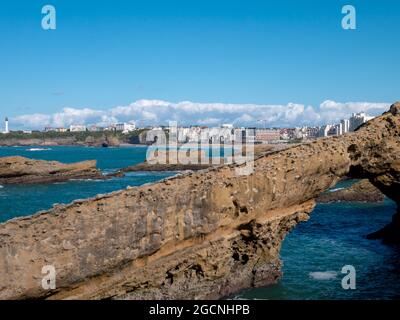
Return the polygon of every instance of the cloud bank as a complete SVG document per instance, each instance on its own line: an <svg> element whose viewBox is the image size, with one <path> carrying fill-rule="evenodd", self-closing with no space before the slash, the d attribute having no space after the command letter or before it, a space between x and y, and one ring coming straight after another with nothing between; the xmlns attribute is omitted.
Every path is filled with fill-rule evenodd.
<svg viewBox="0 0 400 320"><path fill-rule="evenodd" d="M98 110L90 108L64 108L59 112L52 114L32 114L20 115L9 120L13 128L42 129L46 126L57 127L68 127L72 124L95 124L103 126L118 122L134 122L138 125L149 125L166 124L170 121L177 121L179 125L199 125L216 126L226 123L231 123L237 126L251 126L290 127L308 125L318 125L332 123L336 123L342 119L347 118L354 112L364 111L370 115L377 115L389 109L389 103L357 102L351 102L341 103L330 100L323 101L318 107L295 103L289 103L285 105L259 104L200 103L185 101L176 103L160 100L139 100L125 106L119 106L105 110Z"/></svg>

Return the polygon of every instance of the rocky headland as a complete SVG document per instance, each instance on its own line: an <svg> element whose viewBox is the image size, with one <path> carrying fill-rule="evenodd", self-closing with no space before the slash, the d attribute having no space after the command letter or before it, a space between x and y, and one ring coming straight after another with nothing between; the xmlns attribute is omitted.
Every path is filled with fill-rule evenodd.
<svg viewBox="0 0 400 320"><path fill-rule="evenodd" d="M144 162L136 165L126 167L120 170L121 173L131 172L150 171L161 171L159 172L168 171L187 171L189 170L194 171L203 170L212 167L212 165L206 164L149 164L148 162Z"/></svg>
<svg viewBox="0 0 400 320"><path fill-rule="evenodd" d="M277 281L281 274L280 247L285 236L297 223L307 220L315 205L315 199L345 176L358 179L367 179L400 207L400 102L391 106L390 111L370 121L354 132L343 136L324 139L256 157L253 171L243 170L244 166L228 165L184 174L156 183L128 189L90 199L76 201L68 205L57 205L52 209L29 217L14 219L0 225L0 298L7 299L39 298L60 299L187 299L221 298L245 288L269 285ZM400 232L400 209L394 216L392 224L375 236L390 241L398 239ZM44 265L53 265L56 270L56 289L44 290L41 285Z"/></svg>
<svg viewBox="0 0 400 320"><path fill-rule="evenodd" d="M51 138L32 138L28 137L22 138L3 137L0 140L0 146L38 146L42 147L57 146L89 146L96 147L111 146L115 147L119 146L124 142L119 139L115 137L105 137L95 138L89 135L85 140L80 140L73 136L68 137L57 137Z"/></svg>
<svg viewBox="0 0 400 320"><path fill-rule="evenodd" d="M75 179L103 179L107 178L96 168L96 161L87 161L69 164L65 164L55 161L34 160L18 156L11 157L4 157L0 158L0 184L23 184L46 183L60 182Z"/></svg>
<svg viewBox="0 0 400 320"><path fill-rule="evenodd" d="M82 132L41 132L35 131L31 133L13 132L5 134L0 134L0 146L39 146L43 147L54 146L79 146L102 147L107 146L116 147L127 144L145 144L146 140L146 130L140 129L128 134L124 134L121 132L92 132L88 131Z"/></svg>

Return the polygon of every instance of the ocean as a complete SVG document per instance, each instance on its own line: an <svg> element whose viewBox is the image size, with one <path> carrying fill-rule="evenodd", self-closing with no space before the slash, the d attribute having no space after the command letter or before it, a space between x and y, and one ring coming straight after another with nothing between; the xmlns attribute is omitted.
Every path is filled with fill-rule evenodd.
<svg viewBox="0 0 400 320"><path fill-rule="evenodd" d="M400 247L383 244L379 241L365 239L365 235L379 229L389 222L396 207L392 201L385 199L384 203L364 204L336 203L332 204L318 204L314 210L309 221L301 223L288 235L282 245L281 256L283 263L283 276L278 284L262 288L250 288L230 297L236 299L400 299ZM132 186L137 186L147 183L154 182L175 174L175 172L132 172L121 178L115 178L108 180L80 180L46 185L0 186L0 223L16 217L30 215L38 211L49 209L56 203L68 203L74 200L87 198ZM69 163L86 160L97 160L99 168L104 172L111 172L124 167L145 161L146 147L95 148L75 147L0 147L0 157L18 155L36 159L53 160ZM356 289L344 290L341 285L342 278L346 275L340 272L345 265L353 265L356 271ZM338 184L333 188L342 188L352 182L347 181Z"/></svg>

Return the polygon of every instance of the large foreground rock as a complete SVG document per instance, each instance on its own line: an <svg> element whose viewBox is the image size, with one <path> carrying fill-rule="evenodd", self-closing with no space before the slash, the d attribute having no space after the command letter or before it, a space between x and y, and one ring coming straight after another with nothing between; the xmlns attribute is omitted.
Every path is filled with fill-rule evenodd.
<svg viewBox="0 0 400 320"><path fill-rule="evenodd" d="M150 185L133 188L55 208L31 217L16 219L0 225L0 298L90 298L144 299L151 298L167 299L220 298L247 287L267 285L276 282L280 275L279 252L283 238L298 222L307 220L315 204L314 199L346 175L367 179L400 205L400 116L395 106L391 111L361 127L357 132L301 145L257 158L254 163L254 172L249 175L237 175L236 166L226 166L183 175ZM46 265L53 265L56 270L56 290L42 289L42 268Z"/></svg>
<svg viewBox="0 0 400 320"><path fill-rule="evenodd" d="M4 157L0 158L0 184L22 184L43 183L58 182L73 179L87 179L91 178L96 179L100 179L104 178L100 171L96 169L96 161L87 161L69 164L65 164L55 161L34 160L18 156L11 157Z"/></svg>

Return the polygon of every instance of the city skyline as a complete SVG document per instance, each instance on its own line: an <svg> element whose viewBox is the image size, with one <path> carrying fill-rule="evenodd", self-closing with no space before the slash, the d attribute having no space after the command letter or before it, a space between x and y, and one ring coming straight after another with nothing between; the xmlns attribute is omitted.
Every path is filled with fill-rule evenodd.
<svg viewBox="0 0 400 320"><path fill-rule="evenodd" d="M214 142L222 139L225 141L241 141L244 135L249 136L251 141L262 143L278 143L283 140L304 139L308 140L322 137L339 136L354 131L361 125L374 118L364 112L353 113L349 119L341 119L339 123L331 124L326 124L319 126L305 126L290 128L286 127L239 127L225 123L218 127L199 126L199 125L180 126L176 121L169 122L169 126L152 126L144 127L136 126L135 121L114 123L106 127L102 127L94 124L89 125L71 124L69 128L61 127L45 127L44 130L36 130L36 132L56 132L61 133L72 132L120 132L124 134L128 134L139 129L148 129L146 136L146 141L151 142L158 133L166 129L176 131L177 137L179 142L196 142L213 140ZM12 132L9 129L8 119L6 116L5 121L5 129L2 133L6 134ZM32 134L33 130L24 130L23 133L28 134Z"/></svg>
<svg viewBox="0 0 400 320"><path fill-rule="evenodd" d="M120 106L106 110L65 108L59 112L52 114L42 114L38 113L18 116L13 118L8 117L14 130L39 130L45 127L68 127L72 125L94 125L106 127L116 123L129 123L133 122L138 126L150 126L167 125L172 121L177 121L179 125L185 126L196 125L212 127L217 127L229 122L237 127L289 127L318 126L336 123L343 119L348 118L354 113L366 112L371 116L377 116L386 110L390 104L386 103L356 102L340 103L333 101L327 100L320 104L317 108L301 104L291 103L284 105L229 104L219 103L200 104L187 101L175 103L159 100L140 100L126 106Z"/></svg>

